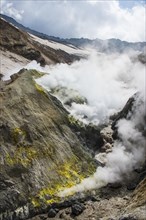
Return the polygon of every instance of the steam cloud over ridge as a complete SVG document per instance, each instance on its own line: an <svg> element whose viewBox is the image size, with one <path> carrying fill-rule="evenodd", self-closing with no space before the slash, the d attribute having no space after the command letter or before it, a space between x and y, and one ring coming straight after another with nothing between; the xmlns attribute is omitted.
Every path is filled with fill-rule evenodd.
<svg viewBox="0 0 146 220"><path fill-rule="evenodd" d="M46 71L50 73L37 80L37 82L49 90L53 89L56 87L66 87L69 89L77 90L79 94L87 99L87 104L79 104L73 103L71 107L70 111L72 115L86 123L90 123L91 122L97 125L106 121L110 115L112 115L121 109L125 104L130 96L134 94L137 90L141 90L144 83L145 67L139 62L131 62L130 55L122 54L124 55L112 54L114 55L97 54L93 52L93 53L88 60L84 60L78 61L70 65L66 64L60 64L51 67Z"/></svg>

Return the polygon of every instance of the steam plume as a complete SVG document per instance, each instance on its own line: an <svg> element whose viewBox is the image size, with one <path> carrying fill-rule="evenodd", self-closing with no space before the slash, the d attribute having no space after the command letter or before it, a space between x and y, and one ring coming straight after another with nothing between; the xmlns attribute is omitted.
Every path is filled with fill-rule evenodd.
<svg viewBox="0 0 146 220"><path fill-rule="evenodd" d="M146 142L145 138L142 133L143 129L144 131L145 122L144 120L145 116L144 101L143 96L139 96L136 101L135 106L134 112L130 119L121 119L118 123L118 130L121 141L116 141L113 148L112 152L108 154L106 159L107 161L105 167L98 167L94 175L88 178L84 179L81 183L63 191L58 194L62 197L72 194L76 192L81 192L102 187L110 183L118 182L125 178L129 176L130 172L134 169L144 164L145 160L146 150Z"/></svg>
<svg viewBox="0 0 146 220"><path fill-rule="evenodd" d="M37 82L49 90L53 89L56 87L63 87L74 90L79 92L79 94L87 99L87 104L81 104L73 103L70 109L70 113L79 119L86 123L91 123L97 124L102 123L108 120L109 116L115 113L121 109L125 104L129 97L133 95L137 90L141 89L144 81L144 74L145 70L143 65L138 62L133 62L130 57L132 55L121 54L123 55L115 54L111 55L99 54L93 53L88 60L83 60L75 62L71 65L64 64L60 64L53 66L49 67L47 71L50 73L37 80Z"/></svg>

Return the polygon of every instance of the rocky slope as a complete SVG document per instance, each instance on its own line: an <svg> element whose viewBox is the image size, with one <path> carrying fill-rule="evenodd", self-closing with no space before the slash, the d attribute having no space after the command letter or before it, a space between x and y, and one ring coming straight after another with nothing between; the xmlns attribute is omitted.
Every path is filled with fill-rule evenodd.
<svg viewBox="0 0 146 220"><path fill-rule="evenodd" d="M33 40L28 33L21 30L17 28L11 24L0 18L0 33L1 31L0 38L0 49L5 51L6 50L13 52L29 60L35 60L42 65L49 64L53 64L63 62L70 63L76 60L81 59L77 56L72 54L70 54L62 50L56 50L48 46L44 46L40 43Z"/></svg>
<svg viewBox="0 0 146 220"><path fill-rule="evenodd" d="M1 142L0 153L0 187L0 207L1 219L8 219L6 216L14 215L14 211L18 215L22 212L17 209L30 203L35 208L58 201L57 193L62 189L73 185L80 181L84 177L89 175L94 172L94 165L89 154L85 150L75 133L71 130L68 118L68 114L57 99L47 93L39 86L35 82L34 77L39 75L39 72L23 70L18 74L12 76L12 80L3 82L1 82L1 122L0 126L1 134L0 144ZM23 214L25 219L30 213L27 206L27 212Z"/></svg>

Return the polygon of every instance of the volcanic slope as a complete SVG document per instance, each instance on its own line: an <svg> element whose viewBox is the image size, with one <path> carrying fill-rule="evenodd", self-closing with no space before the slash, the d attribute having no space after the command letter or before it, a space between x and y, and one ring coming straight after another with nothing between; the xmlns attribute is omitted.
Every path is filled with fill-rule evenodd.
<svg viewBox="0 0 146 220"><path fill-rule="evenodd" d="M1 188L0 193L0 213L5 213L6 211L8 215L18 208L27 204L32 204L34 208L43 205L50 204L58 201L57 193L62 189L66 187L69 187L81 181L86 176L92 174L95 170L95 166L91 159L90 155L86 151L82 144L74 132L71 130L67 112L59 101L44 90L37 84L35 82L34 77L39 76L39 72L23 70L12 76L12 81L6 81L1 83L1 122L0 126L1 137L0 141L1 145L0 150L0 184Z"/></svg>

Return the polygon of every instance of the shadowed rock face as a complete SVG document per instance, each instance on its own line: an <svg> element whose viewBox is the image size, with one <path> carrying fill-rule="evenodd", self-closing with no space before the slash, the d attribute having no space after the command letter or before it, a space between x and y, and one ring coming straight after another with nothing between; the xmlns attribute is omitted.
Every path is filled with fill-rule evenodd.
<svg viewBox="0 0 146 220"><path fill-rule="evenodd" d="M6 211L13 211L27 203L32 204L33 207L38 207L42 205L50 204L59 200L57 194L62 188L69 187L77 183L86 176L87 176L94 172L94 165L89 154L86 153L80 141L70 128L70 124L68 120L68 114L59 101L48 93L35 83L34 77L39 76L39 72L23 70L14 80L1 86L1 115L0 130L1 134L0 139L1 146L0 151L0 213L4 213Z"/></svg>

